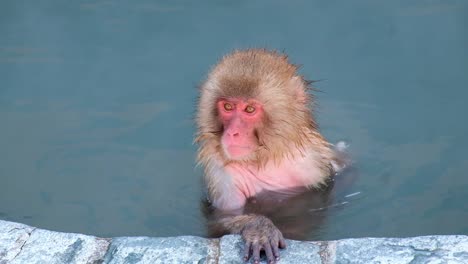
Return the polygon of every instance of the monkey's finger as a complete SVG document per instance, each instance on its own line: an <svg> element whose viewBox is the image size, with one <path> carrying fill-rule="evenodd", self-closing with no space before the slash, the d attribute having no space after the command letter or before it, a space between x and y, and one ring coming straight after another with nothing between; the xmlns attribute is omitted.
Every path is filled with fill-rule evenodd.
<svg viewBox="0 0 468 264"><path fill-rule="evenodd" d="M276 260L279 260L280 259L280 255L278 247L279 242L273 241L269 244L271 244L271 247L273 251L273 255L275 256Z"/></svg>
<svg viewBox="0 0 468 264"><path fill-rule="evenodd" d="M285 241L284 238L281 238L279 241L279 246L282 250L283 249L287 247L287 245Z"/></svg>
<svg viewBox="0 0 468 264"><path fill-rule="evenodd" d="M244 255L243 257L244 261L247 261L250 257L251 248L252 244L251 242L246 242L244 248Z"/></svg>
<svg viewBox="0 0 468 264"><path fill-rule="evenodd" d="M252 255L254 263L256 264L260 263L260 245L258 243L254 243L253 246L252 251Z"/></svg>
<svg viewBox="0 0 468 264"><path fill-rule="evenodd" d="M275 263L276 258L273 255L271 244L267 242L263 246L267 259L268 263Z"/></svg>

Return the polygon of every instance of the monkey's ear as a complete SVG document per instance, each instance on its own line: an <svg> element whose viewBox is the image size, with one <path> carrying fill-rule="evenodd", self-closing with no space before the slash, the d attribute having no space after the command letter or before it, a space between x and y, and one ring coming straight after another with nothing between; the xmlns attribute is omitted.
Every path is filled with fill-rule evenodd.
<svg viewBox="0 0 468 264"><path fill-rule="evenodd" d="M303 79L299 76L295 76L291 78L290 83L291 87L292 87L295 94L297 100L301 103L305 103L307 100L306 85Z"/></svg>

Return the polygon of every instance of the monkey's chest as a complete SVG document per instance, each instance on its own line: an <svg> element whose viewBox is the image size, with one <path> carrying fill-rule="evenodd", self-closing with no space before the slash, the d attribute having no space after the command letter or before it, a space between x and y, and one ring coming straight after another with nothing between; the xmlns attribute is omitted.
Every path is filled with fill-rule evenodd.
<svg viewBox="0 0 468 264"><path fill-rule="evenodd" d="M235 187L247 198L252 197L264 191L274 191L293 195L298 193L301 188L310 184L311 174L317 173L309 168L304 168L300 166L267 166L261 169L249 167L236 167L234 166L226 168L228 173L232 177Z"/></svg>

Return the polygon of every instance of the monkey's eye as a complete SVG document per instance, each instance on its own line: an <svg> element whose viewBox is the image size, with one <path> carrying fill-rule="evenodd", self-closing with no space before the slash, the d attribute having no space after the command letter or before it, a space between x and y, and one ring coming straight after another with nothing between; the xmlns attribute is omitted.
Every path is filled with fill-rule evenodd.
<svg viewBox="0 0 468 264"><path fill-rule="evenodd" d="M229 111L233 110L233 106L229 103L225 103L224 105L224 109L227 111Z"/></svg>
<svg viewBox="0 0 468 264"><path fill-rule="evenodd" d="M255 110L255 108L254 107L249 105L249 107L248 105L245 109L245 112L249 113L253 113Z"/></svg>

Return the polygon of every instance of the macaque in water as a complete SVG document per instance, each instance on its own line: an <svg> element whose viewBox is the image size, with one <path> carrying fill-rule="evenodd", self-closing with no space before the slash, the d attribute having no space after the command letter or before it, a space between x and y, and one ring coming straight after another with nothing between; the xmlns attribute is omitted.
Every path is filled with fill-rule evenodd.
<svg viewBox="0 0 468 264"><path fill-rule="evenodd" d="M261 49L251 49L242 51L236 51L224 57L210 72L206 81L201 85L197 118L198 132L196 140L199 144L198 160L205 170L205 180L211 205L223 213L216 223L225 233L240 234L245 242L244 255L245 260L252 258L255 263L260 262L260 252L264 251L268 262L273 263L279 259L279 248L285 248L286 244L282 233L271 220L261 214L243 212L247 201L270 194L277 194L281 197L290 197L298 195L310 189L325 187L328 180L345 165L339 155L319 132L310 106L314 100L308 92L309 84L297 71L297 67L289 62L286 55Z"/></svg>

